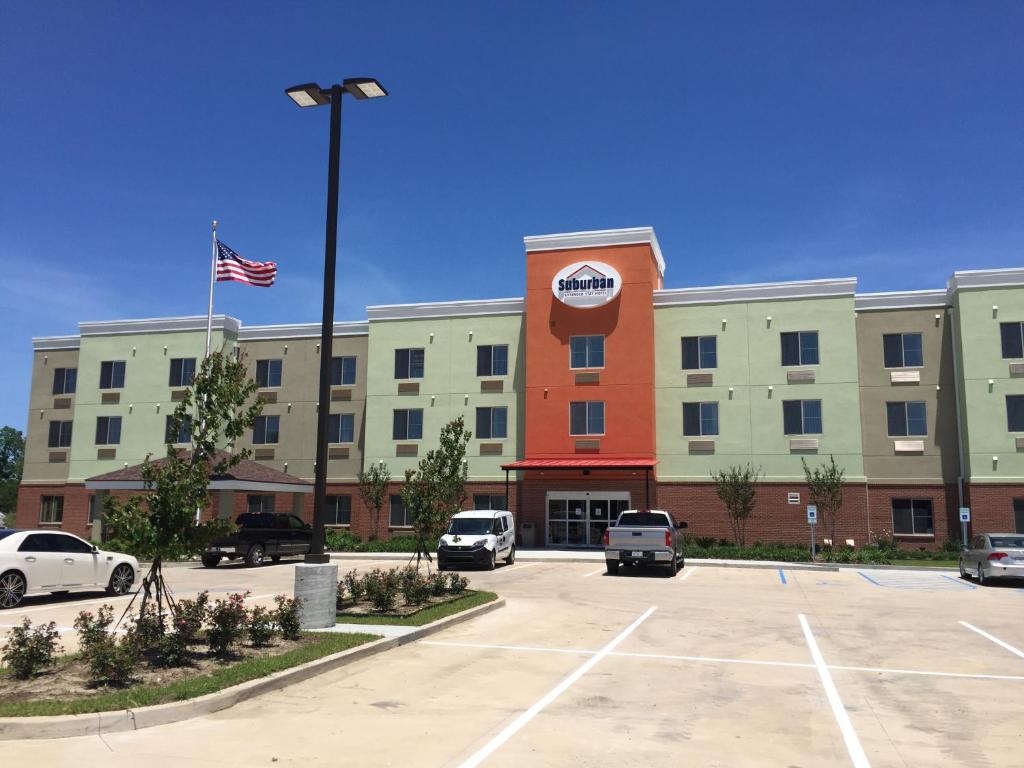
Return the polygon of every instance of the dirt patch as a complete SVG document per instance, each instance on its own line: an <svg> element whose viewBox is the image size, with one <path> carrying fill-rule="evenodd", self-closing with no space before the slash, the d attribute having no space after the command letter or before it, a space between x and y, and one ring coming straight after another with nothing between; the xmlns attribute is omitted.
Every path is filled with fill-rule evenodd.
<svg viewBox="0 0 1024 768"><path fill-rule="evenodd" d="M456 595L431 596L423 603L419 605L399 605L395 610L386 612L375 611L370 601L364 600L354 603L349 601L339 606L337 612L339 619L346 616L357 617L378 617L405 618L413 616L423 610L455 601L474 594L470 589Z"/></svg>

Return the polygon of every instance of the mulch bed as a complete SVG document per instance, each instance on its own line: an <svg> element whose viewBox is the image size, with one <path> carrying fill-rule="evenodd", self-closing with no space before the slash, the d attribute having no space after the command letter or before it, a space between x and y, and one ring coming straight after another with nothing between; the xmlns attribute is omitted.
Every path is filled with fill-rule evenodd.
<svg viewBox="0 0 1024 768"><path fill-rule="evenodd" d="M397 606L395 610L381 613L375 610L370 602L366 600L362 600L356 603L347 602L338 608L337 615L339 619L349 616L356 617L373 617L404 618L412 616L428 608L456 601L476 593L471 590L466 590L459 594L448 594L441 596L431 596L423 603L419 605L410 605L402 604Z"/></svg>

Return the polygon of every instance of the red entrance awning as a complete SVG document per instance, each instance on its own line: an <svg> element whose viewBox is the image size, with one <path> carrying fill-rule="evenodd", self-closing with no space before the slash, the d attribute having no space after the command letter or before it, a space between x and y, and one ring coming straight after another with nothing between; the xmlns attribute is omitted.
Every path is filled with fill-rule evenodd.
<svg viewBox="0 0 1024 768"><path fill-rule="evenodd" d="M525 459L501 465L502 470L522 470L533 469L556 470L591 469L610 469L614 470L653 469L657 463L657 459L648 458L644 459L598 458L581 458L567 459Z"/></svg>

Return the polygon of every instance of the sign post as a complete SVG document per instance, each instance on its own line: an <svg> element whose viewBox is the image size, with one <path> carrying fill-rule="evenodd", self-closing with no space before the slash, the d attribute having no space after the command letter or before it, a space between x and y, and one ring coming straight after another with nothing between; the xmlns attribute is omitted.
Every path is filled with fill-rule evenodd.
<svg viewBox="0 0 1024 768"><path fill-rule="evenodd" d="M962 540L962 544L965 549L967 546L967 540L968 536L967 531L968 524L970 521L970 508L966 507L961 507L959 510L959 517L961 524Z"/></svg>
<svg viewBox="0 0 1024 768"><path fill-rule="evenodd" d="M815 529L817 521L817 509L815 505L807 505L807 519L810 527L811 549L811 555L813 561L816 553L816 542Z"/></svg>

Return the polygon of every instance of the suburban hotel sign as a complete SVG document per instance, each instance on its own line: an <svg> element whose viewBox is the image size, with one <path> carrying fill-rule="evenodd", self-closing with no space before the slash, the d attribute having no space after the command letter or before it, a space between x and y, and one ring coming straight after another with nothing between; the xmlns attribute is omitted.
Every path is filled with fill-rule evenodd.
<svg viewBox="0 0 1024 768"><path fill-rule="evenodd" d="M621 288L621 278L616 268L601 262L590 261L573 263L559 271L552 280L552 294L560 301L568 306L578 308L591 308L609 303L617 296Z"/></svg>

